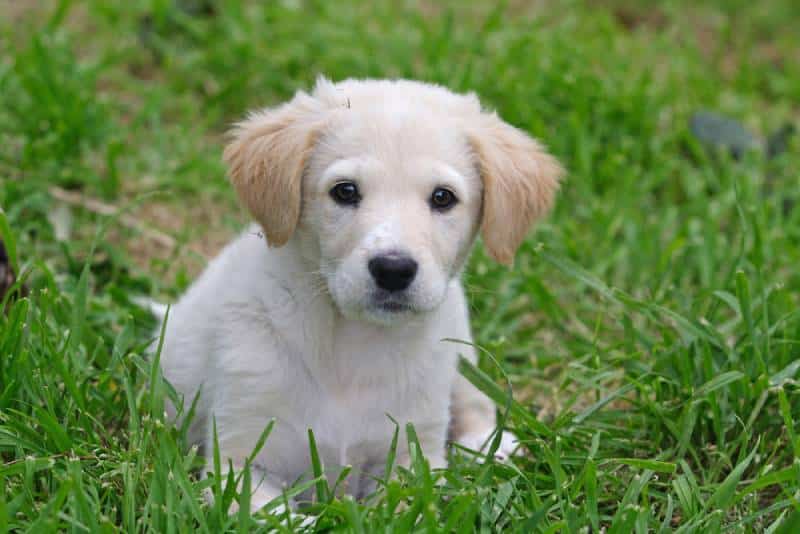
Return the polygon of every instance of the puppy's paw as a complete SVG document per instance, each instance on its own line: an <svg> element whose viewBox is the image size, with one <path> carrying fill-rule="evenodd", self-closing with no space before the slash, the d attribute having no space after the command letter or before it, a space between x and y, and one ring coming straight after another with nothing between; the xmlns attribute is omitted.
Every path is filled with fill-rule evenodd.
<svg viewBox="0 0 800 534"><path fill-rule="evenodd" d="M492 442L495 428L489 428L484 430L468 432L457 439L456 442L466 448L479 452L484 453L488 452ZM501 461L505 461L518 452L519 447L519 443L516 437L511 432L503 431L501 437L500 445L494 455L497 460Z"/></svg>
<svg viewBox="0 0 800 534"><path fill-rule="evenodd" d="M281 496L281 492L274 487L264 484L252 490L250 497L250 513L253 514L259 511L271 502ZM206 488L203 493L204 499L209 506L213 505L215 498L210 488ZM234 500L229 506L227 510L228 515L234 515L238 513L240 509L240 505L238 501ZM284 504L280 504L268 513L274 515L281 516L286 514L286 508ZM290 512L293 502L290 499Z"/></svg>
<svg viewBox="0 0 800 534"><path fill-rule="evenodd" d="M281 494L277 489L267 485L263 485L256 488L252 493L250 499L250 506L251 514L261 509L275 499L279 498ZM285 505L281 504L270 513L276 515L282 515L286 512Z"/></svg>
<svg viewBox="0 0 800 534"><path fill-rule="evenodd" d="M291 507L287 510L286 505L282 504L266 513L269 515L278 518L282 527L289 528L294 532L305 532L315 524L317 517L294 512ZM260 524L264 525L268 523L264 518L263 512L256 513L256 521Z"/></svg>
<svg viewBox="0 0 800 534"><path fill-rule="evenodd" d="M254 490L251 496L250 503L250 511L253 516L256 523L261 525L274 524L274 520L268 521L264 516L270 516L277 519L282 527L287 528L291 528L293 532L305 532L314 525L317 517L298 513L293 510L294 503L291 499L289 502L289 507L282 503L274 507L268 511L261 510L273 501L281 496L275 494L275 489L270 487L266 488L260 487ZM228 515L235 515L239 510L239 503L234 501L228 511Z"/></svg>

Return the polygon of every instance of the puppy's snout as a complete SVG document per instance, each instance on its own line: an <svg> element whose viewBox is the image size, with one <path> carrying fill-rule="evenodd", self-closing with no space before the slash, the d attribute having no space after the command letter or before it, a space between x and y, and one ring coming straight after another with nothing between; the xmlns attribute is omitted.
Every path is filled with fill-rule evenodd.
<svg viewBox="0 0 800 534"><path fill-rule="evenodd" d="M392 253L378 256L371 259L368 264L368 268L378 287L388 291L401 291L407 289L414 279L418 270L418 263L412 258L403 254Z"/></svg>

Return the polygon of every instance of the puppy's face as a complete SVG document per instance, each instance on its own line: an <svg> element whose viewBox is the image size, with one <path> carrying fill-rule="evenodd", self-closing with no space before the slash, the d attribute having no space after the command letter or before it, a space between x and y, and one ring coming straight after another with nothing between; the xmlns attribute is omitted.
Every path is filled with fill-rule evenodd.
<svg viewBox="0 0 800 534"><path fill-rule="evenodd" d="M444 300L449 282L461 269L478 227L483 187L477 171L470 163L468 143L453 125L436 121L425 125L424 114L409 109L357 109L351 97L351 106L335 116L322 134L312 154L303 183L303 204L297 235L303 241L309 256L315 257L333 300L345 316L383 323L388 323L434 309Z"/></svg>
<svg viewBox="0 0 800 534"><path fill-rule="evenodd" d="M311 96L301 93L285 106L257 114L240 124L225 154L239 196L264 228L269 243L277 247L294 238L308 262L321 275L334 302L344 316L387 325L433 310L444 300L450 281L459 274L479 227L488 250L497 260L509 263L532 221L546 210L557 187L559 165L530 138L481 109L476 97L457 95L438 87L414 82L346 81L335 85L321 79Z"/></svg>

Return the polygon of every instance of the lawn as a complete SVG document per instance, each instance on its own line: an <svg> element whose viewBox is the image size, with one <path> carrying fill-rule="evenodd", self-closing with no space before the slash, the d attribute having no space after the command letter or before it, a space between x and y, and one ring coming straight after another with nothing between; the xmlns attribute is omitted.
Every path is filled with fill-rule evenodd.
<svg viewBox="0 0 800 534"><path fill-rule="evenodd" d="M633 0L555 0L551 2L305 1L148 0L140 2L0 2L0 235L28 292L0 309L0 531L105 531L210 532L300 528L290 517L229 515L224 510L237 497L232 481L196 477L203 464L162 412L169 390L144 355L157 324L133 297L173 300L247 220L226 181L221 158L225 129L249 108L279 103L323 73L330 77L409 77L476 92L506 119L541 139L569 170L555 210L529 237L511 270L493 263L478 246L465 275L477 343L485 349L480 368L467 373L496 399L508 426L524 443L524 454L505 464L454 455L449 469L431 471L421 458L364 501L338 496L323 484L316 500L301 509L318 531L369 532L443 531L588 532L800 532L800 165L800 135L771 159L757 146L738 157L700 142L689 127L694 113L705 110L733 117L762 140L788 123L800 124L800 5L794 0L637 2ZM208 487L218 498L209 507L201 496Z"/></svg>

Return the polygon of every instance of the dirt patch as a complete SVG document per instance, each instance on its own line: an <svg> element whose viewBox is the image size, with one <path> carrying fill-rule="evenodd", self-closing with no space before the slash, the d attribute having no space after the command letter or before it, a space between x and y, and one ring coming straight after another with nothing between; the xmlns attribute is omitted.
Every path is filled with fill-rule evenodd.
<svg viewBox="0 0 800 534"><path fill-rule="evenodd" d="M237 234L237 228L243 228L247 223L247 218L234 203L221 200L210 195L198 194L181 205L171 202L148 202L136 210L135 216L142 221L175 239L175 246L167 246L162 242L144 238L125 244L132 258L140 267L148 269L154 259L165 261L170 260L172 264L166 274L170 276L180 269L185 269L190 276L194 277L203 269L208 260L212 259Z"/></svg>
<svg viewBox="0 0 800 534"><path fill-rule="evenodd" d="M668 24L669 20L666 14L661 10L653 6L643 9L638 5L635 7L631 5L629 6L620 6L613 8L611 12L614 18L618 23L629 31L634 31L641 28L649 30L663 30Z"/></svg>
<svg viewBox="0 0 800 534"><path fill-rule="evenodd" d="M49 194L67 210L80 210L115 219L108 230L107 239L126 251L138 267L155 275L153 268L155 264L168 265L167 269L159 268L158 279L168 279L183 270L191 277L196 276L204 267L247 222L247 217L236 205L232 199L221 198L217 195L199 193L181 203L172 200L151 200L134 206L122 200L112 205L78 192L52 186ZM65 233L79 232L80 228L64 228Z"/></svg>
<svg viewBox="0 0 800 534"><path fill-rule="evenodd" d="M33 2L25 0L0 0L0 17L14 25L21 22L29 20L33 17L50 11L52 7L53 2Z"/></svg>

